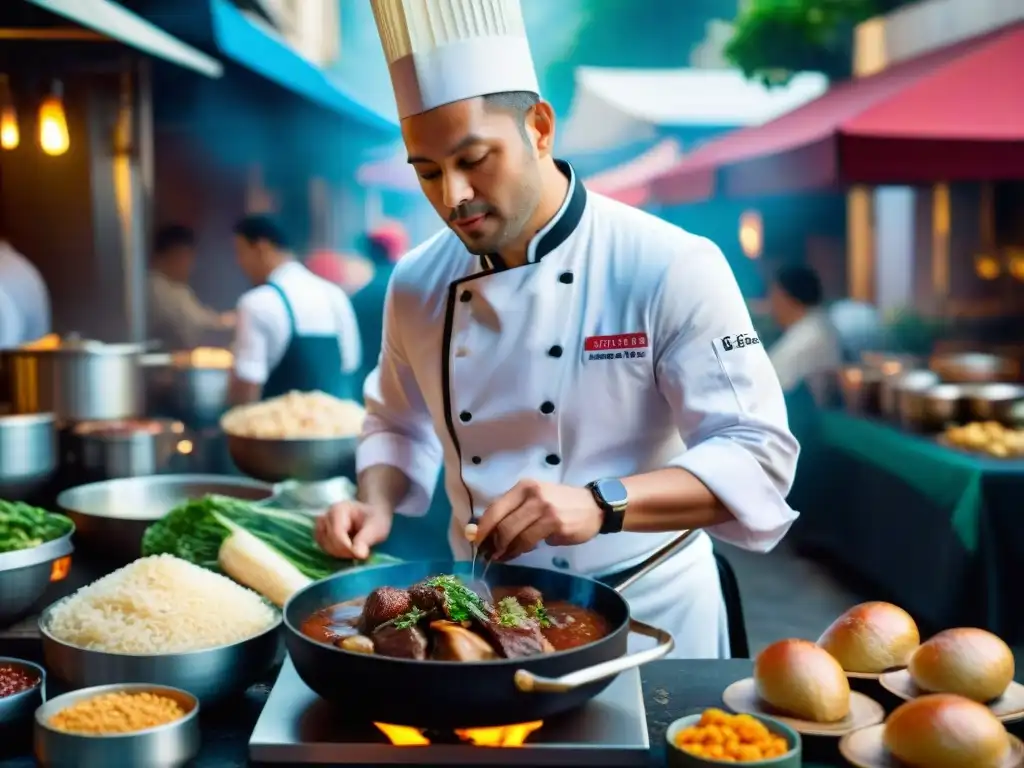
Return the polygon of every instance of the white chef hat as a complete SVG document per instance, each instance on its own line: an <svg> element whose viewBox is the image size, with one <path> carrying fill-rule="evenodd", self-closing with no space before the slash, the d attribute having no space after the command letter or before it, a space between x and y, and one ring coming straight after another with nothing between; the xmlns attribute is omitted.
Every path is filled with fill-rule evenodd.
<svg viewBox="0 0 1024 768"><path fill-rule="evenodd" d="M389 67L400 120L449 103L494 93L517 91L540 93L519 0L371 0L380 38Z"/></svg>

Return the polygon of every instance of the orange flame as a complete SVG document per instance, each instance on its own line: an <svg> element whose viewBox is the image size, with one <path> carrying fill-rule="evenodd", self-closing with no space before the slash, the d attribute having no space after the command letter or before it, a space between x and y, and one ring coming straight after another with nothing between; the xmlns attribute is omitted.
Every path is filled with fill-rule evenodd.
<svg viewBox="0 0 1024 768"><path fill-rule="evenodd" d="M71 556L66 556L53 561L51 568L50 582L56 582L61 581L67 577L69 573L71 565Z"/></svg>
<svg viewBox="0 0 1024 768"><path fill-rule="evenodd" d="M469 729L457 729L453 732L462 740L478 747L522 747L530 735L542 727L542 720L523 724ZM431 743L420 728L379 723L374 724L395 746L423 746Z"/></svg>

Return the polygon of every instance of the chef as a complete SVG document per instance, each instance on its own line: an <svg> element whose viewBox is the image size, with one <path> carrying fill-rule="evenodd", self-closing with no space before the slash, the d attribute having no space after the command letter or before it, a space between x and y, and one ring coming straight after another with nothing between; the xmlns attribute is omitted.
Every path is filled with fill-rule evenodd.
<svg viewBox="0 0 1024 768"><path fill-rule="evenodd" d="M157 231L149 276L149 338L159 340L168 351L196 348L211 332L228 330L234 327L235 317L234 313L219 313L201 303L188 283L196 261L196 240L192 230L181 225L167 225Z"/></svg>
<svg viewBox="0 0 1024 768"><path fill-rule="evenodd" d="M293 390L304 391L319 390L338 397L352 396L350 382L361 361L360 337L352 305L342 289L313 274L295 259L276 223L264 216L248 216L235 225L235 246L240 266L256 287L244 294L238 302L231 399L236 404L279 396Z"/></svg>
<svg viewBox="0 0 1024 768"><path fill-rule="evenodd" d="M469 558L466 524L478 521L478 540L495 558L617 581L683 529L702 529L681 552L628 589L632 615L672 632L678 657L711 658L729 654L726 614L709 534L747 549L767 552L782 538L797 515L785 502L799 450L787 423L782 391L726 260L714 243L586 189L569 164L553 159L556 117L539 92L519 4L513 0L478 0L469 14L461 0L372 0L396 95L405 145L426 197L449 227L407 254L396 266L389 289L380 363L365 385L367 417L358 452L358 499L332 507L318 522L318 541L332 555L363 557L389 534L394 514L422 515L442 462L453 511L449 539L456 558Z"/></svg>
<svg viewBox="0 0 1024 768"><path fill-rule="evenodd" d="M51 305L47 287L37 268L0 234L0 349L13 348L46 336L51 331Z"/></svg>

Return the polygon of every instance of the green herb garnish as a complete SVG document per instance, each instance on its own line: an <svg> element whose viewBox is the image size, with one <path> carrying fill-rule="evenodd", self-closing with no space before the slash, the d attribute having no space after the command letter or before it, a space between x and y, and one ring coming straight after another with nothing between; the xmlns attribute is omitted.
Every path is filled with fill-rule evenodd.
<svg viewBox="0 0 1024 768"><path fill-rule="evenodd" d="M515 628L522 627L528 622L530 617L525 608L513 597L506 597L499 602L497 607L499 622L502 626L506 627Z"/></svg>
<svg viewBox="0 0 1024 768"><path fill-rule="evenodd" d="M538 600L526 610L532 618L537 621L541 628L550 628L552 624L547 611L541 600Z"/></svg>
<svg viewBox="0 0 1024 768"><path fill-rule="evenodd" d="M393 620L393 626L397 629L407 629L416 625L427 613L416 607L413 608Z"/></svg>
<svg viewBox="0 0 1024 768"><path fill-rule="evenodd" d="M481 621L487 621L486 605L481 598L464 584L455 575L440 575L426 580L428 586L441 590L444 596L445 611L452 622L460 623L475 618Z"/></svg>

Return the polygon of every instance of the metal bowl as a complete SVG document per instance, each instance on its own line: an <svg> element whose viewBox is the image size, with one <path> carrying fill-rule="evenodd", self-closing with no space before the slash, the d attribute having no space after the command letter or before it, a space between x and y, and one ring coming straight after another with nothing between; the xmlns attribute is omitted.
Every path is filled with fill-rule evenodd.
<svg viewBox="0 0 1024 768"><path fill-rule="evenodd" d="M986 421L997 421L1012 427L1024 424L1024 386L1004 383L990 383L973 387L969 400L970 415L977 420Z"/></svg>
<svg viewBox="0 0 1024 768"><path fill-rule="evenodd" d="M41 666L24 660L7 657L0 657L0 667L13 667L37 678L39 682L31 688L12 695L0 698L0 724L5 727L29 721L38 707L43 703L46 681L46 672Z"/></svg>
<svg viewBox="0 0 1024 768"><path fill-rule="evenodd" d="M953 424L959 424L969 420L969 401L977 385L957 384L938 384L922 392L923 406L923 427L931 429L940 429Z"/></svg>
<svg viewBox="0 0 1024 768"><path fill-rule="evenodd" d="M45 592L51 581L54 562L71 554L74 548L70 542L75 530L73 526L71 531L63 536L36 547L0 554L0 627L11 626L29 613Z"/></svg>
<svg viewBox="0 0 1024 768"><path fill-rule="evenodd" d="M864 414L877 414L881 409L880 400L883 375L879 370L865 365L854 365L842 367L838 373L838 384L844 407L849 413Z"/></svg>
<svg viewBox="0 0 1024 768"><path fill-rule="evenodd" d="M352 470L359 437L298 439L264 439L240 436L227 433L227 443L230 456L238 469L250 477L267 482L274 483L290 480L305 482L319 482L342 476Z"/></svg>
<svg viewBox="0 0 1024 768"><path fill-rule="evenodd" d="M209 495L221 495L249 501L265 500L274 494L270 486L249 479L215 475L156 475L147 477L125 478L78 486L62 492L57 499L57 504L77 524L78 541L83 547L121 558L134 559L140 555L143 534L149 525L183 502Z"/></svg>
<svg viewBox="0 0 1024 768"><path fill-rule="evenodd" d="M1016 361L1010 358L986 353L962 353L936 356L930 360L929 367L940 376L943 381L954 383L983 383L1009 381L1016 379L1020 370Z"/></svg>
<svg viewBox="0 0 1024 768"><path fill-rule="evenodd" d="M55 416L51 413L33 414L0 416L0 498L22 499L31 496L48 482L58 467L56 439Z"/></svg>
<svg viewBox="0 0 1024 768"><path fill-rule="evenodd" d="M132 683L148 683L183 689L198 698L204 706L243 691L265 677L266 673L283 659L283 645L280 619L270 628L255 636L232 644L186 652L155 655L117 653L86 649L66 643L52 635L48 628L53 608L59 601L41 613L39 621L44 661L52 677L73 688Z"/></svg>
<svg viewBox="0 0 1024 768"><path fill-rule="evenodd" d="M156 354L143 356L142 361L148 404L154 409L193 426L215 424L228 409L231 366L216 366L204 365L196 350L191 352L176 352L172 354ZM217 350L229 355L228 350Z"/></svg>
<svg viewBox="0 0 1024 768"><path fill-rule="evenodd" d="M78 766L145 766L149 768L174 768L185 765L198 754L201 743L198 715L200 704L189 692L172 687L145 683L129 685L107 685L79 690L51 699L35 712L34 749L37 760L44 766L67 768ZM60 711L75 704L101 695L118 692L137 693L149 692L177 700L186 713L183 718L167 724L136 732L103 736L72 733L58 730L49 724L49 720Z"/></svg>

